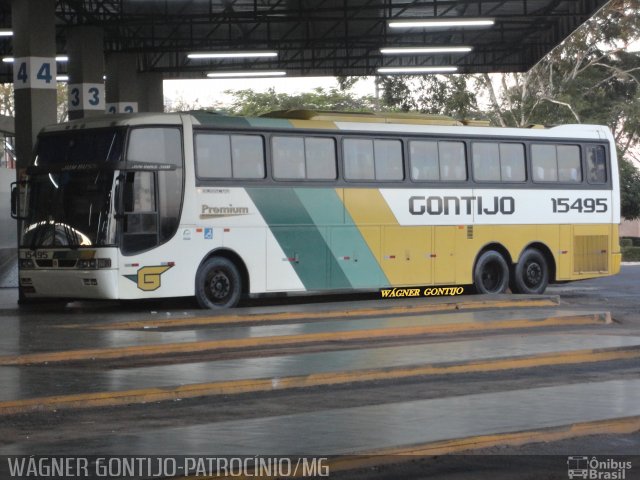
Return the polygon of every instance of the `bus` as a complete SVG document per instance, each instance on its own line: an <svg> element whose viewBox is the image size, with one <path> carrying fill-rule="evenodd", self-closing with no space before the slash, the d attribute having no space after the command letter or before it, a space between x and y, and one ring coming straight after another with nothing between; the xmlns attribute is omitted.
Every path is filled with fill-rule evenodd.
<svg viewBox="0 0 640 480"><path fill-rule="evenodd" d="M543 294L548 284L611 275L619 271L621 258L618 233L620 219L619 180L614 139L606 126L566 125L547 128L499 128L422 115L299 111L276 112L257 118L232 117L210 112L123 115L88 118L46 127L39 135L33 161L12 194L12 214L20 220L19 284L23 298L104 299L136 299L194 296L203 308L234 307L242 297L269 294L320 293L418 286L472 286L482 294L516 293Z"/></svg>

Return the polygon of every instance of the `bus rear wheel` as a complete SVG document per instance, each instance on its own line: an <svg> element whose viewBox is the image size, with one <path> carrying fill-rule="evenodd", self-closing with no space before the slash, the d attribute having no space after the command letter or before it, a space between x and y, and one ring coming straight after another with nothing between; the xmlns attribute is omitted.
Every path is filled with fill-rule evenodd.
<svg viewBox="0 0 640 480"><path fill-rule="evenodd" d="M515 268L511 289L516 293L529 294L543 294L549 282L549 269L544 255L538 249L528 249L523 252L518 263Z"/></svg>
<svg viewBox="0 0 640 480"><path fill-rule="evenodd" d="M240 272L233 262L225 258L219 257L214 257L204 262L200 267L196 275L196 282L195 289L197 301L202 308L212 309L225 308L231 308L236 306L240 300L242 285Z"/></svg>
<svg viewBox="0 0 640 480"><path fill-rule="evenodd" d="M477 260L474 271L474 284L478 293L485 294L497 294L505 292L509 284L509 269L507 263L501 254L492 250L490 250L483 253Z"/></svg>

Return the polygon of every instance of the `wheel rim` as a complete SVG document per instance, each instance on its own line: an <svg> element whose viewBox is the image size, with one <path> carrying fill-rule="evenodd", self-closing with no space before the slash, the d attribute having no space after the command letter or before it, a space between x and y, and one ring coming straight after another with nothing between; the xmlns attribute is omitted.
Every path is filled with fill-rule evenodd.
<svg viewBox="0 0 640 480"><path fill-rule="evenodd" d="M232 294L231 281L226 271L221 270L215 270L208 275L205 287L207 297L214 303L217 304L224 303Z"/></svg>
<svg viewBox="0 0 640 480"><path fill-rule="evenodd" d="M543 270L541 265L538 262L532 261L526 263L524 269L523 280L527 287L533 288L538 287L542 283L543 279Z"/></svg>
<svg viewBox="0 0 640 480"><path fill-rule="evenodd" d="M483 268L481 278L482 284L484 288L488 292L494 292L498 290L502 282L503 276L503 272L501 267L499 263L495 261L491 261L486 264Z"/></svg>

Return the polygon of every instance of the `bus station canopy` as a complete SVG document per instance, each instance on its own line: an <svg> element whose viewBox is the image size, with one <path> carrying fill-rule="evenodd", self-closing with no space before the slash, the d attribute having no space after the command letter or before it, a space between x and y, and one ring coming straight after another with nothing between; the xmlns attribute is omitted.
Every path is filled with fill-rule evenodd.
<svg viewBox="0 0 640 480"><path fill-rule="evenodd" d="M78 25L98 26L104 30L104 51L106 55L117 52L136 53L141 71L162 72L165 78L204 78L210 72L264 71L285 72L291 76L359 76L383 73L379 68L416 67L456 67L458 73L501 72L526 71L557 45L606 2L602 0L429 0L124 0L56 0L57 53L65 54L68 31ZM189 53L261 53L261 55L236 58L189 58ZM0 28L11 29L11 0L0 0ZM384 50L411 47L457 47L453 52ZM13 55L11 42L0 41L0 53L3 57ZM11 81L11 66L2 62L0 72L3 81ZM439 24L426 26L409 26L406 21L438 20ZM464 26L448 22L461 20L477 22Z"/></svg>

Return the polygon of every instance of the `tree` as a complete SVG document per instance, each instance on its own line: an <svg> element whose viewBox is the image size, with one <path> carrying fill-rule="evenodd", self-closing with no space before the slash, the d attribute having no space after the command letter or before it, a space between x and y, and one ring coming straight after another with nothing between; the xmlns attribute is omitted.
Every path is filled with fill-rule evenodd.
<svg viewBox="0 0 640 480"><path fill-rule="evenodd" d="M375 98L371 96L357 97L347 90L341 90L337 88L326 89L322 88L316 88L310 92L297 94L277 93L273 87L264 92L257 92L249 90L228 91L224 93L233 95L234 99L232 104L229 108L230 113L235 115L254 116L276 110L305 109L343 111L370 111L375 109L376 102Z"/></svg>
<svg viewBox="0 0 640 480"><path fill-rule="evenodd" d="M11 116L11 117L15 116L14 88L12 83L8 83L4 84L0 84L0 115ZM66 120L68 116L68 107L67 84L61 82L56 85L57 91L57 122L61 122Z"/></svg>
<svg viewBox="0 0 640 480"><path fill-rule="evenodd" d="M638 0L613 0L608 7L585 24L527 73L503 75L498 78L487 75L476 76L476 82L482 93L489 101L489 116L497 124L505 126L526 126L531 123L553 124L558 123L595 123L608 125L614 133L618 145L624 154L640 140L637 115L640 89L640 58L635 54L624 51L631 39L640 37L640 25L637 14L629 14L630 9L638 8Z"/></svg>
<svg viewBox="0 0 640 480"><path fill-rule="evenodd" d="M63 122L68 120L68 87L67 83L61 82L57 84L57 122Z"/></svg>
<svg viewBox="0 0 640 480"><path fill-rule="evenodd" d="M621 216L629 220L640 219L640 171L630 162L622 158L619 159L620 169L621 208Z"/></svg>
<svg viewBox="0 0 640 480"><path fill-rule="evenodd" d="M195 101L189 101L180 96L173 101L170 101L169 98L165 97L164 102L164 110L167 112L181 112L204 109L197 98ZM217 105L213 106L209 106L204 108L210 110L218 110L220 106Z"/></svg>
<svg viewBox="0 0 640 480"><path fill-rule="evenodd" d="M0 84L0 115L8 116L13 117L15 114L14 99L13 88L13 84Z"/></svg>
<svg viewBox="0 0 640 480"><path fill-rule="evenodd" d="M452 116L460 119L469 118L476 118L485 116L478 109L476 95L469 85L470 76L458 75L443 76L437 75L428 76L393 76L383 77L381 81L383 107L389 109L398 109L402 111L414 111L427 114Z"/></svg>

